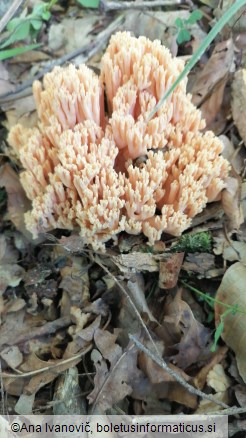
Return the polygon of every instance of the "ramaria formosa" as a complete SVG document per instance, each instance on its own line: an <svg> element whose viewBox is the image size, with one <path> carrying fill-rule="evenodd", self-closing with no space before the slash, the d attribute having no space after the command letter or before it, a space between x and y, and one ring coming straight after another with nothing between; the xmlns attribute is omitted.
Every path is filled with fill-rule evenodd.
<svg viewBox="0 0 246 438"><path fill-rule="evenodd" d="M19 125L14 126L9 135L9 142L22 163L23 169L20 178L27 195L32 201L32 210L25 215L26 225L33 235L56 228L72 229L79 227L81 236L96 249L104 246L105 242L122 231L133 234L144 233L151 245L161 238L162 232L179 235L190 225L192 217L201 212L207 203L219 199L229 167L228 162L221 156L222 144L211 132L201 133L205 126L200 113L191 102L191 96L186 93L186 80L183 80L151 120L147 121L148 115L185 66L180 60L171 56L170 52L157 41L152 42L144 37L134 38L127 31L113 36L103 58L100 78L84 65L77 68L72 65L64 68L56 67L44 77L43 84L34 81L33 89L39 120L38 126L33 129L27 129ZM104 106L104 88L107 96L107 113Z"/></svg>

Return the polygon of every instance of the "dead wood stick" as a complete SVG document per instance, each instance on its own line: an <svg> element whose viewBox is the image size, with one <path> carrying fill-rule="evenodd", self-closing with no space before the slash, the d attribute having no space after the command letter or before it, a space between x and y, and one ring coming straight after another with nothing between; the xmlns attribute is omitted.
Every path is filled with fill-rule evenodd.
<svg viewBox="0 0 246 438"><path fill-rule="evenodd" d="M113 11L126 10L130 9L135 10L142 10L148 8L162 7L179 5L183 3L183 0L160 0L126 1L114 1L100 0L100 7L104 12Z"/></svg>
<svg viewBox="0 0 246 438"><path fill-rule="evenodd" d="M218 401L212 396L201 391L188 383L177 373L167 365L163 358L161 358L158 354L158 356L153 353L147 348L134 336L130 334L129 333L129 338L133 341L138 348L140 350L144 353L158 365L164 370L167 372L190 393L198 396L202 398L207 399L212 402L225 408L229 408L225 403Z"/></svg>

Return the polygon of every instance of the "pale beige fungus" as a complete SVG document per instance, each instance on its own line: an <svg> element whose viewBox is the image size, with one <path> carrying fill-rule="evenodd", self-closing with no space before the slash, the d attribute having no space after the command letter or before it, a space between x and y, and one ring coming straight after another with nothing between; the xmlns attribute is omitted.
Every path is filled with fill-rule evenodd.
<svg viewBox="0 0 246 438"><path fill-rule="evenodd" d="M163 232L179 236L190 224L193 216L201 212L207 203L219 199L221 191L224 187L229 168L228 162L220 156L222 145L212 132L201 133L205 126L200 113L191 102L191 96L186 93L186 79L182 81L152 119L148 122L148 115L175 80L184 67L183 62L171 56L170 52L157 41L152 42L144 37L135 38L126 32L119 32L111 38L110 43L102 59L101 76L97 77L88 67L82 65L78 68L72 65L64 68L58 67L44 77L43 84L34 81L33 89L39 120L37 127L29 130L17 124L9 133L9 142L22 165L21 182L28 196L32 201L32 210L26 214L26 227L36 236L41 232L57 228L74 229L78 227L85 243L101 249L109 239L116 238L119 232L124 231L133 234L144 233L150 244L160 239ZM104 108L104 89L107 97L107 109Z"/></svg>

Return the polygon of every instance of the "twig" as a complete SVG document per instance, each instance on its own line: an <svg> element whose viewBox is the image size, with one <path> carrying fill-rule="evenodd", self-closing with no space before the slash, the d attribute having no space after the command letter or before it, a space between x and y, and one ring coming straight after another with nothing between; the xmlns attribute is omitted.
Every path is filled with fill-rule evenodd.
<svg viewBox="0 0 246 438"><path fill-rule="evenodd" d="M8 373L2 372L0 375L1 378L23 378L32 377L41 373L50 371L54 369L70 363L70 362L74 362L77 359L84 355L92 349L92 344L90 344L86 349L75 355L69 358L59 362L40 369L28 372L17 374Z"/></svg>
<svg viewBox="0 0 246 438"><path fill-rule="evenodd" d="M232 407L218 411L209 412L209 415L234 415L241 414L246 412L246 406L242 407L232 406L234 407Z"/></svg>
<svg viewBox="0 0 246 438"><path fill-rule="evenodd" d="M209 400L210 401L225 408L229 408L226 404L217 400L212 396L203 392L186 382L181 376L168 366L164 359L159 356L154 355L151 351L147 348L134 336L130 334L129 333L129 338L133 341L138 348L140 350L144 353L150 358L158 365L167 372L190 393Z"/></svg>
<svg viewBox="0 0 246 438"><path fill-rule="evenodd" d="M114 1L100 0L100 9L105 12L111 11L122 10L126 10L130 9L135 10L142 10L148 8L162 7L179 5L185 2L182 0L157 0L135 1Z"/></svg>
<svg viewBox="0 0 246 438"><path fill-rule="evenodd" d="M93 42L85 45L57 59L51 61L44 69L31 79L16 87L15 90L4 94L0 95L0 104L8 102L30 94L30 90L26 90L32 86L33 82L41 78L55 66L61 65L74 58L78 57L79 55L83 55L82 60L80 57L79 63L84 63L98 52L102 48L106 45L108 39L115 30L123 23L124 17L123 15L120 15L103 31L95 38Z"/></svg>
<svg viewBox="0 0 246 438"><path fill-rule="evenodd" d="M11 19L16 12L17 10L25 0L15 0L13 3L3 16L0 21L0 34L2 31Z"/></svg>

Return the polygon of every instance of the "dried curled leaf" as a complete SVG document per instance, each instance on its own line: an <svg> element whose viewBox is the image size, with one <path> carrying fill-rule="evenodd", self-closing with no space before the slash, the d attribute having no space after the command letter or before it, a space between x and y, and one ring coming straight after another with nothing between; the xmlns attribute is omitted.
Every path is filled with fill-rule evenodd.
<svg viewBox="0 0 246 438"><path fill-rule="evenodd" d="M205 357L208 358L209 352L209 344L210 334L209 330L198 321L197 320L188 304L182 300L179 292L174 299L170 299L165 306L165 319L164 319L167 329L172 330L172 334L176 334L178 342L174 346L178 351L178 353L172 357L173 363L184 370L197 361L203 361Z"/></svg>
<svg viewBox="0 0 246 438"><path fill-rule="evenodd" d="M203 69L198 75L196 80L192 88L192 101L195 105L200 106L203 115L208 126L214 120L220 111L227 79L233 60L234 52L232 39L221 42L217 44L210 58Z"/></svg>
<svg viewBox="0 0 246 438"><path fill-rule="evenodd" d="M139 377L143 374L141 372L137 367L137 349L128 347L123 351L121 347L116 343L117 333L112 334L106 330L97 329L94 335L95 343L100 352L95 350L92 353L92 358L96 371L94 379L94 388L88 397L89 403L94 403L98 409L104 412L115 404L122 400L128 395L132 393L134 382L138 381Z"/></svg>

